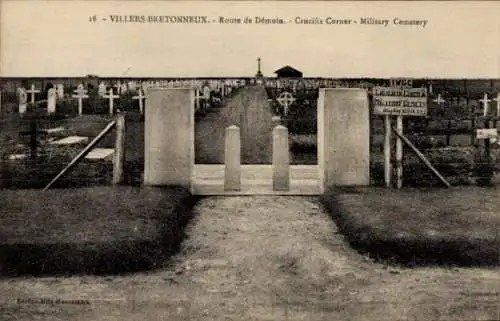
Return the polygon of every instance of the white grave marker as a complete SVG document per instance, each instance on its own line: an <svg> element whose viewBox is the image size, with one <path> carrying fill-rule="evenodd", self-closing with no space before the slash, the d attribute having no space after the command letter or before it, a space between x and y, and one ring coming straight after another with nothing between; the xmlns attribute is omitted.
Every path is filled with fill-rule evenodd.
<svg viewBox="0 0 500 321"><path fill-rule="evenodd" d="M195 88L195 98L194 96L195 102L195 109L198 111L200 108L200 99L203 99L203 95L201 95L200 90L199 88Z"/></svg>
<svg viewBox="0 0 500 321"><path fill-rule="evenodd" d="M440 105L446 101L443 98L442 100L441 93L440 95L439 93L437 98L432 101L435 102L439 105Z"/></svg>
<svg viewBox="0 0 500 321"><path fill-rule="evenodd" d="M497 117L500 117L500 93L497 93L497 97L492 100L496 102L497 112Z"/></svg>
<svg viewBox="0 0 500 321"><path fill-rule="evenodd" d="M121 88L121 92L122 94L127 92L128 90L127 85L126 83L122 83Z"/></svg>
<svg viewBox="0 0 500 321"><path fill-rule="evenodd" d="M492 100L488 99L488 95L485 93L482 100L481 98L479 101L483 104L483 116L486 117L488 113L489 109L489 103Z"/></svg>
<svg viewBox="0 0 500 321"><path fill-rule="evenodd" d="M106 89L106 84L103 82L101 82L98 87L98 94L101 98L102 97L106 94L107 87Z"/></svg>
<svg viewBox="0 0 500 321"><path fill-rule="evenodd" d="M113 94L113 90L111 87L109 90L109 94L102 97L109 99L109 109L110 115L113 115L114 109L114 99L120 97L119 95L115 95Z"/></svg>
<svg viewBox="0 0 500 321"><path fill-rule="evenodd" d="M84 88L83 84L79 84L74 92L75 94L71 97L79 99L78 100L78 114L81 115L82 115L83 111L83 99L85 99L89 97L87 94L87 92Z"/></svg>
<svg viewBox="0 0 500 321"><path fill-rule="evenodd" d="M145 95L147 92L148 86L147 82L142 82L141 85L141 87Z"/></svg>
<svg viewBox="0 0 500 321"><path fill-rule="evenodd" d="M282 92L277 99L278 103L284 108L284 115L286 116L288 112L288 108L292 105L295 100L295 99L291 93L287 92Z"/></svg>
<svg viewBox="0 0 500 321"><path fill-rule="evenodd" d="M49 144L56 145L67 145L80 144L87 143L89 139L88 137L78 136L70 136L52 142Z"/></svg>
<svg viewBox="0 0 500 321"><path fill-rule="evenodd" d="M18 88L19 106L19 112L20 114L24 114L26 112L27 108L27 93L25 88Z"/></svg>
<svg viewBox="0 0 500 321"><path fill-rule="evenodd" d="M40 90L35 89L35 85L33 83L30 90L27 90L27 92L31 94L31 103L34 104L35 102L35 94L40 92Z"/></svg>
<svg viewBox="0 0 500 321"><path fill-rule="evenodd" d="M47 103L47 111L50 115L51 114L55 113L56 109L57 92L55 88L52 88L48 90Z"/></svg>
<svg viewBox="0 0 500 321"><path fill-rule="evenodd" d="M57 92L57 94L58 98L63 99L64 97L64 85L62 84L57 84L56 88Z"/></svg>
<svg viewBox="0 0 500 321"><path fill-rule="evenodd" d="M139 103L140 113L143 114L143 101L146 97L143 94L142 90L140 89L138 90L138 94L137 96L133 96L132 99L138 100Z"/></svg>
<svg viewBox="0 0 500 321"><path fill-rule="evenodd" d="M116 83L113 87L117 89L116 90L117 94L121 94L121 89L122 87L120 82ZM106 96L105 98L107 98Z"/></svg>
<svg viewBox="0 0 500 321"><path fill-rule="evenodd" d="M210 96L211 90L209 86L205 86L203 89L203 97L205 100L209 100L210 98Z"/></svg>

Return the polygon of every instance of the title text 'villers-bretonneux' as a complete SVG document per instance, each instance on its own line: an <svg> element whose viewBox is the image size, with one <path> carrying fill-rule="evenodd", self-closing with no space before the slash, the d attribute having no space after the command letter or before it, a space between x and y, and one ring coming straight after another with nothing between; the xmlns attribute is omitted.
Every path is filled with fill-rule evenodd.
<svg viewBox="0 0 500 321"><path fill-rule="evenodd" d="M209 23L209 20L207 16L156 16L134 15L109 15L109 19L114 23L154 23L191 24L200 24Z"/></svg>

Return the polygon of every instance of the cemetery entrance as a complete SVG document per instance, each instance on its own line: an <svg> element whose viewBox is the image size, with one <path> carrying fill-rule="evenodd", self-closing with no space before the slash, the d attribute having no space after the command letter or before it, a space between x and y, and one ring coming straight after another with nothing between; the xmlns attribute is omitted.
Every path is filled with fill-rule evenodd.
<svg viewBox="0 0 500 321"><path fill-rule="evenodd" d="M158 88L149 90L146 109L145 168L144 181L145 185L182 185L198 195L315 195L323 193L330 185L369 185L369 139L366 133L369 129L368 97L366 91L358 89L321 89L317 106L318 120L318 149L317 164L309 165L290 165L288 131L286 127L274 123L264 86L256 85L241 88L239 92L231 98L234 102L241 101L238 119L234 122L230 114L233 109L229 107L226 122L223 127L223 143L217 147L223 149L222 163L195 163L195 92L191 89ZM252 162L246 161L257 155L264 156ZM354 134L350 136L343 135L348 130ZM259 153L267 149L268 153ZM268 109L267 115L262 110ZM262 138L267 132L267 138Z"/></svg>

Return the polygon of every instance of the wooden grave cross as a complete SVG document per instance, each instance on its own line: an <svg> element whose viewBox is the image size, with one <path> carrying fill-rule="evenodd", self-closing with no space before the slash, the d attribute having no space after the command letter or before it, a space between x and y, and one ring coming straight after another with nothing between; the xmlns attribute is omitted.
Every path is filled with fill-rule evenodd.
<svg viewBox="0 0 500 321"><path fill-rule="evenodd" d="M111 88L109 89L109 93L108 95L104 95L103 98L108 98L109 100L109 109L110 115L112 115L114 111L114 108L113 103L115 98L119 98L121 96L117 95L114 95L113 92L113 88Z"/></svg>
<svg viewBox="0 0 500 321"><path fill-rule="evenodd" d="M40 90L35 89L35 85L33 83L30 90L27 90L27 93L31 94L31 104L34 104L35 102L35 94L40 92Z"/></svg>
<svg viewBox="0 0 500 321"><path fill-rule="evenodd" d="M500 117L500 92L498 93L497 94L496 98L492 98L494 99L492 100L496 102L497 112L497 117Z"/></svg>
<svg viewBox="0 0 500 321"><path fill-rule="evenodd" d="M439 105L440 105L446 101L443 98L442 100L441 93L440 95L439 93L437 98L432 101L436 103Z"/></svg>
<svg viewBox="0 0 500 321"><path fill-rule="evenodd" d="M83 99L85 99L89 97L87 94L87 92L84 88L82 84L80 84L74 92L75 94L71 97L79 99L78 100L78 114L81 115L82 115L83 111Z"/></svg>
<svg viewBox="0 0 500 321"><path fill-rule="evenodd" d="M197 112L200 108L200 100L204 98L203 94L201 92L200 88L195 88L195 97L194 95L195 101L195 108Z"/></svg>
<svg viewBox="0 0 500 321"><path fill-rule="evenodd" d="M482 100L481 98L479 101L483 104L483 116L486 117L488 113L489 109L489 103L492 100L488 99L488 95L485 93Z"/></svg>
<svg viewBox="0 0 500 321"><path fill-rule="evenodd" d="M138 100L139 103L140 113L143 114L143 101L146 97L143 94L143 93L142 89L138 89L138 94L137 96L133 96L132 99L137 100Z"/></svg>

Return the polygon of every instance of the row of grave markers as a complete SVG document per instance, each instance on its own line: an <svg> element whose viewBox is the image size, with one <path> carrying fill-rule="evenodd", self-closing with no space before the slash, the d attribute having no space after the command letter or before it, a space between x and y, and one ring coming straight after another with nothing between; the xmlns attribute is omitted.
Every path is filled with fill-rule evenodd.
<svg viewBox="0 0 500 321"><path fill-rule="evenodd" d="M126 83L118 82L113 85L117 94L123 94L132 91L137 91L140 87L145 93L150 88L193 88L199 90L205 90L206 87L211 91L219 92L224 97L229 95L233 88L241 87L245 83L241 84L233 83L229 81L202 81L198 80L188 81L187 80L183 81L178 80L174 81L143 81L140 85L133 81ZM98 87L98 94L102 96L108 92L108 87L105 82L101 82Z"/></svg>
<svg viewBox="0 0 500 321"><path fill-rule="evenodd" d="M33 83L30 89L18 88L19 108L19 113L24 114L27 110L28 98L28 94L32 95L30 98L31 104L35 104L35 94L40 92ZM64 88L58 84L55 88L48 89L47 102L47 112L50 114L55 113L57 98L61 99L64 98ZM109 113L113 115L114 109L114 99L118 99L121 95L115 94L113 88L120 88L119 84L117 84L111 88L107 89L103 82L100 84L98 93L101 98L109 99ZM210 100L212 91L208 85L206 85L201 88L195 87L195 106L196 110L202 109L202 105ZM79 84L71 97L72 98L78 99L78 112L81 116L83 112L83 99L89 98L88 93L83 84ZM153 88L150 83L143 83L143 87L136 89L137 95L131 98L139 102L140 113L143 114L145 97L144 93L150 88ZM222 85L219 89L222 97L226 97L232 93L233 88ZM0 94L0 109L1 107L1 92Z"/></svg>
<svg viewBox="0 0 500 321"><path fill-rule="evenodd" d="M496 117L500 117L500 91L497 95L496 98L490 99L489 98L488 94L484 94L482 99L478 101L482 103L483 109L483 116L485 117L489 115L490 113L489 103L493 101L496 102ZM445 102L446 102L441 96L441 94L438 94L437 98L432 101L436 103L440 105Z"/></svg>
<svg viewBox="0 0 500 321"><path fill-rule="evenodd" d="M40 92L40 90L36 90L33 84L31 90L27 91L22 88L18 89L19 103L19 113L22 114L26 113L27 109L28 100L27 99L27 92L31 94L31 104L35 104L35 93ZM59 96L56 88L52 88L48 90L47 97L47 111L49 115L55 113L56 109L57 100ZM83 99L89 98L87 91L81 83L74 92L72 98L78 99L78 114L81 115L83 114ZM110 88L107 95L106 94L101 97L109 99L109 112L111 116L114 111L114 100L121 96L113 94L113 88ZM140 88L138 95L131 98L134 99L139 99L140 112L143 113L143 101L145 98Z"/></svg>

